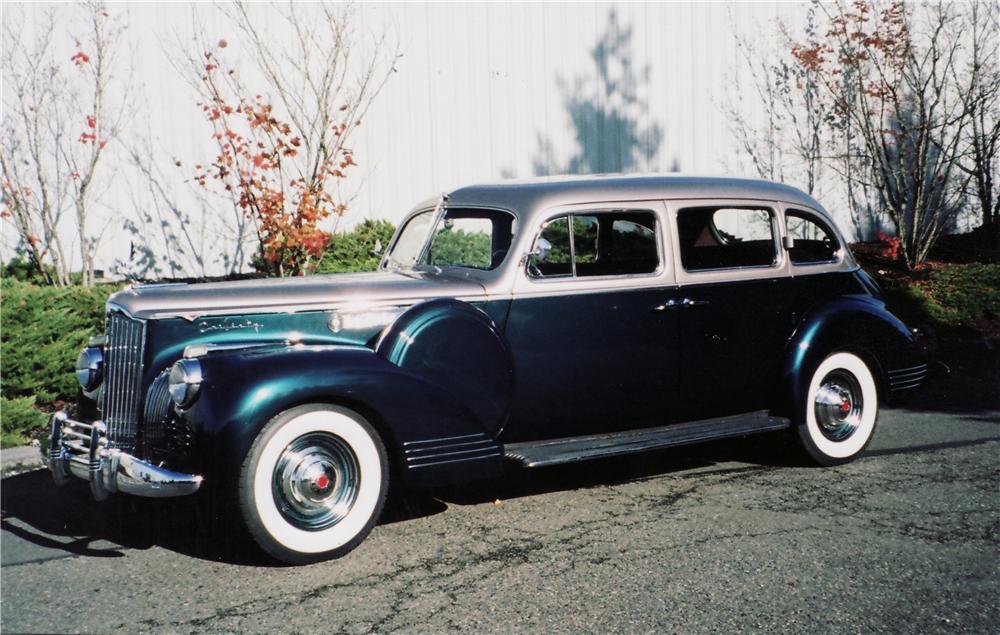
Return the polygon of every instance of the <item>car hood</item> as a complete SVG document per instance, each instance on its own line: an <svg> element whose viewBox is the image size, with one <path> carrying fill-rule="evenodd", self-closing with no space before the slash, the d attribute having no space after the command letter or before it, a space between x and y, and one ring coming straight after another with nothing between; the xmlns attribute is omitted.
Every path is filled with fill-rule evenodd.
<svg viewBox="0 0 1000 635"><path fill-rule="evenodd" d="M320 275L291 278L275 278L222 282L188 284L180 283L140 285L128 288L111 296L108 304L122 309L135 318L146 319L181 317L190 320L203 316L319 310L374 304L410 304L437 297L451 297L469 300L485 298L485 288L477 281L436 272L399 271L365 273Z"/></svg>

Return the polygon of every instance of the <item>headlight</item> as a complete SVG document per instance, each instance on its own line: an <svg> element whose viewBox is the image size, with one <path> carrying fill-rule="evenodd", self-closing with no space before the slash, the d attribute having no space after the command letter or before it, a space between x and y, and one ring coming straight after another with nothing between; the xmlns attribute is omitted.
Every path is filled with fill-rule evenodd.
<svg viewBox="0 0 1000 635"><path fill-rule="evenodd" d="M78 356L76 363L76 376L80 385L85 392L93 392L100 384L102 379L103 363L103 355L101 349L97 348L89 347L83 349Z"/></svg>
<svg viewBox="0 0 1000 635"><path fill-rule="evenodd" d="M197 399L202 381L202 369L200 363L195 359L180 359L172 366L169 377L168 389L172 399L179 408L186 408L193 404Z"/></svg>

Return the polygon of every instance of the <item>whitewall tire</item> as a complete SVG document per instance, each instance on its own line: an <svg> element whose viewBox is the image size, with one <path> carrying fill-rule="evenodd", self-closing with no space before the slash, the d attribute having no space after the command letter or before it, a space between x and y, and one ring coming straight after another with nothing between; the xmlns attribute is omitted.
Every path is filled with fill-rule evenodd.
<svg viewBox="0 0 1000 635"><path fill-rule="evenodd" d="M863 451L873 437L878 411L878 393L874 376L866 363L859 356L846 352L837 352L827 357L812 374L805 397L805 403L799 405L800 419L797 432L804 449L813 460L822 465L836 465L851 461Z"/></svg>
<svg viewBox="0 0 1000 635"><path fill-rule="evenodd" d="M388 486L388 461L384 444L375 430L365 419L350 410L326 404L313 404L290 409L273 418L258 435L241 469L239 491L241 514L252 537L266 552L285 563L301 564L344 555L360 543L376 523L384 505Z"/></svg>

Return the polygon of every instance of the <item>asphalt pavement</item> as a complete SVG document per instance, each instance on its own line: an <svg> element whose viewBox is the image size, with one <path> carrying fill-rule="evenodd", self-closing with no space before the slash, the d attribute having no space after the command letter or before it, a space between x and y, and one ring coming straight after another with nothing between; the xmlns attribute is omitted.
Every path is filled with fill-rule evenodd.
<svg viewBox="0 0 1000 635"><path fill-rule="evenodd" d="M190 501L145 501L122 498L96 505L82 480L58 490L42 470L19 474L2 480L0 627L1 632L260 632L460 632L868 633L997 632L1000 616L1000 400L995 368L970 380L953 377L906 409L883 410L873 442L863 459L829 470L805 466L795 459L779 434L533 471L513 468L505 479L425 495L395 496L382 522L359 548L342 559L304 567L279 567L248 546L235 528L215 523L210 509Z"/></svg>

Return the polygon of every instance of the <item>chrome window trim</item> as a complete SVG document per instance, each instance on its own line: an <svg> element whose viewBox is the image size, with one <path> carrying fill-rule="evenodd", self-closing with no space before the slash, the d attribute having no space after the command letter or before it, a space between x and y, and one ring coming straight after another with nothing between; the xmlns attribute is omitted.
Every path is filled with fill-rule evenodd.
<svg viewBox="0 0 1000 635"><path fill-rule="evenodd" d="M693 205L678 207L674 219L675 224L680 213L689 209L700 209L717 207L717 211L724 209L744 209L750 211L769 211L772 236L772 242L774 249L774 255L771 263L764 265L743 265L731 267L721 267L697 269L688 269L683 266L683 256L679 242L679 231L678 235L678 253L681 257L681 266L686 273L695 274L722 271L739 271L755 269L779 269L782 263L781 233L777 225L780 220L778 206L774 204L763 205L759 204L753 206L744 204L734 204L730 205L725 203L721 206L716 204ZM719 231L716 226L715 233Z"/></svg>
<svg viewBox="0 0 1000 635"><path fill-rule="evenodd" d="M453 209L486 210L506 213L513 218L511 246L503 261L491 269L481 269L449 265L448 266L458 269L494 274L506 268L508 264L508 258L514 250L514 246L517 240L521 218L513 209L494 205L484 205L462 204L449 205L445 204L445 213ZM421 205L406 215L397 227L382 256L376 271L384 271L388 269L387 264L388 255L392 252L403 230L414 217L427 212L433 212L438 208L434 205L428 206ZM426 267L434 267L434 265L414 265Z"/></svg>
<svg viewBox="0 0 1000 635"><path fill-rule="evenodd" d="M674 281L670 273L673 269L668 266L667 241L664 234L671 235L662 199L642 201L607 201L555 206L550 208L536 220L536 230L521 237L521 257L516 261L517 274L511 297L538 297L548 295L574 295L578 293L588 293L638 288L655 288L674 285ZM538 236L548 223L565 216L610 213L616 212L645 212L653 215L656 225L654 232L657 245L658 263L657 269L651 273L579 277L574 274L537 278L529 275L526 266L527 255ZM572 223L570 225L571 247L572 247Z"/></svg>
<svg viewBox="0 0 1000 635"><path fill-rule="evenodd" d="M672 231L672 241L674 264L678 286L697 284L717 283L777 278L791 275L787 256L782 246L784 219L779 201L744 198L701 198L697 199L673 199L665 201ZM683 209L715 206L744 207L756 209L767 208L771 213L772 231L775 249L776 259L775 264L688 271L684 267L681 259L679 238L676 227L678 213Z"/></svg>
<svg viewBox="0 0 1000 635"><path fill-rule="evenodd" d="M839 265L844 259L844 254L848 249L836 228L831 226L821 214L801 206L783 205L783 230L787 236L788 215L803 217L813 222L828 231L837 242L838 248L835 253L835 258L827 260L797 263L789 256L788 260L793 271L800 268L807 268L820 267L826 265Z"/></svg>

